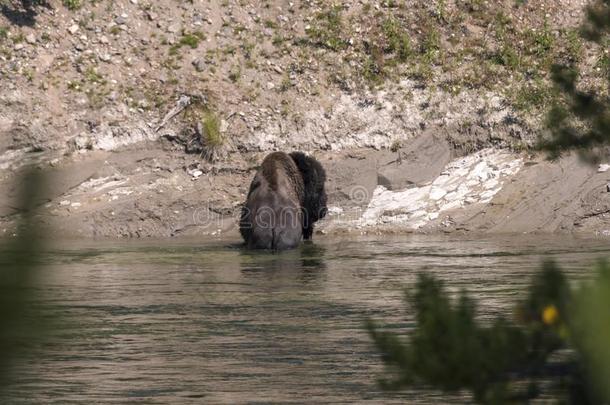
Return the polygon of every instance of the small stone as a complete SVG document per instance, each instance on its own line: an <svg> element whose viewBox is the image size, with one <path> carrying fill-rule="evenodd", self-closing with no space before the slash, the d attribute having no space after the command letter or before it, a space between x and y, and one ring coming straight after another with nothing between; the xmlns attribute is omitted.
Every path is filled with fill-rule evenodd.
<svg viewBox="0 0 610 405"><path fill-rule="evenodd" d="M149 11L148 13L147 11L147 16L150 21L153 21L157 19L158 17L159 16L155 13L151 11Z"/></svg>
<svg viewBox="0 0 610 405"><path fill-rule="evenodd" d="M205 70L206 66L205 60L201 58L196 58L198 59L193 60L192 64L198 72L201 72Z"/></svg>
<svg viewBox="0 0 610 405"><path fill-rule="evenodd" d="M268 82L266 86L268 90L271 90L275 88L275 86L272 82Z"/></svg>
<svg viewBox="0 0 610 405"><path fill-rule="evenodd" d="M35 44L36 42L36 37L32 32L25 37L26 42L30 44Z"/></svg>
<svg viewBox="0 0 610 405"><path fill-rule="evenodd" d="M128 19L128 15L126 14L121 14L121 15L115 18L115 20L116 24L120 25L124 25L127 23Z"/></svg>
<svg viewBox="0 0 610 405"><path fill-rule="evenodd" d="M18 51L24 48L25 45L22 43L18 43L14 45L14 49L17 51Z"/></svg>
<svg viewBox="0 0 610 405"><path fill-rule="evenodd" d="M607 193L608 192L610 192L610 184L609 182L606 186Z"/></svg>
<svg viewBox="0 0 610 405"><path fill-rule="evenodd" d="M610 164L600 164L597 171L600 173L608 171L610 168Z"/></svg>
<svg viewBox="0 0 610 405"><path fill-rule="evenodd" d="M108 44L109 42L108 38L104 35L102 35L99 40L100 43L104 44Z"/></svg>
<svg viewBox="0 0 610 405"><path fill-rule="evenodd" d="M72 203L68 200L64 200L60 202L59 205L62 206L67 206L71 204Z"/></svg>
<svg viewBox="0 0 610 405"><path fill-rule="evenodd" d="M73 35L77 33L79 29L79 26L76 24L74 24L68 28L68 32Z"/></svg>
<svg viewBox="0 0 610 405"><path fill-rule="evenodd" d="M180 24L176 23L174 24L172 24L167 27L167 31L174 34L180 32L181 26L180 28Z"/></svg>
<svg viewBox="0 0 610 405"><path fill-rule="evenodd" d="M279 66L275 65L274 64L273 69L274 69L276 73L281 74L283 73L283 71Z"/></svg>

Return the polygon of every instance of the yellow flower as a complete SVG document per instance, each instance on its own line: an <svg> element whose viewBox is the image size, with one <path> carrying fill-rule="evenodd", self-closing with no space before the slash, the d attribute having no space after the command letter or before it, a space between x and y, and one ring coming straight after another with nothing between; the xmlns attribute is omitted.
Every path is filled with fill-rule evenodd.
<svg viewBox="0 0 610 405"><path fill-rule="evenodd" d="M542 313L542 319L544 323L548 325L552 325L556 323L559 317L559 313L555 305L549 305L544 308L544 309Z"/></svg>

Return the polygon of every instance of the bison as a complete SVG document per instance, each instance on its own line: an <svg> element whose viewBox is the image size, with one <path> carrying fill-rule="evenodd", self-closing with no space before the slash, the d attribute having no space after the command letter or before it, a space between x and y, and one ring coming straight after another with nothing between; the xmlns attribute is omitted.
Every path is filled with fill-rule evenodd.
<svg viewBox="0 0 610 405"><path fill-rule="evenodd" d="M240 221L240 232L248 248L259 249L281 250L294 248L299 245L301 239L309 240L312 236L314 223L325 216L327 211L326 204L327 197L324 186L326 178L324 169L317 160L300 152L285 153L281 152L274 152L265 157L251 184L246 201L242 209Z"/></svg>

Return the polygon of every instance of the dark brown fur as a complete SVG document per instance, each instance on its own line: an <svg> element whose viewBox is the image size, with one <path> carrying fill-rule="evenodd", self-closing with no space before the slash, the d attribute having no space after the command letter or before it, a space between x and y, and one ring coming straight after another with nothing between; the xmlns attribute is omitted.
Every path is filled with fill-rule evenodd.
<svg viewBox="0 0 610 405"><path fill-rule="evenodd" d="M275 152L268 155L263 161L251 184L246 203L244 204L240 221L240 232L249 248L284 249L296 247L302 238L309 239L313 231L313 222L324 216L326 211L326 195L324 191L325 174L320 164L312 158L297 152L288 155L281 152Z"/></svg>

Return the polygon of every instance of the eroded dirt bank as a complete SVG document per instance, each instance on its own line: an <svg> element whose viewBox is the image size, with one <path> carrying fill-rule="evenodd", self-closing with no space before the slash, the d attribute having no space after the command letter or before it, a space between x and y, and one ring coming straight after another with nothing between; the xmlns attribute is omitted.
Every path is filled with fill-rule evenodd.
<svg viewBox="0 0 610 405"><path fill-rule="evenodd" d="M368 149L364 148L338 151L320 151L313 153L324 165L328 173L329 215L316 229L321 233L422 232L468 232L487 233L526 232L574 232L596 235L610 235L610 194L607 190L610 172L600 172L597 167L584 164L575 156L568 156L557 162L546 161L544 157L512 152L504 149L488 148L468 154L454 150L446 139L430 133L425 133L406 142L398 151ZM174 150L167 140L143 142L111 151L91 151L71 155L40 165L46 168L50 179L43 206L42 220L59 236L92 238L151 237L173 237L203 235L234 236L238 239L236 220L253 174L266 152L235 154L222 163L208 164L199 157ZM14 233L16 184L19 171L3 170L0 230L4 236Z"/></svg>
<svg viewBox="0 0 610 405"><path fill-rule="evenodd" d="M555 163L525 153L544 132L541 123L555 96L547 70L555 62L578 64L585 87L596 87L607 75L607 50L584 41L577 35L585 0L556 0L544 2L482 1L345 1L340 4L311 0L287 2L277 0L81 2L40 1L34 2L4 1L0 15L0 235L14 234L16 181L27 163L50 173L41 218L54 233L67 237L172 237L222 234L238 236L235 221L255 167L272 150L303 150L314 154L327 167L330 216L318 226L318 232L579 232L604 236L610 229L607 185L610 175L569 156Z"/></svg>

